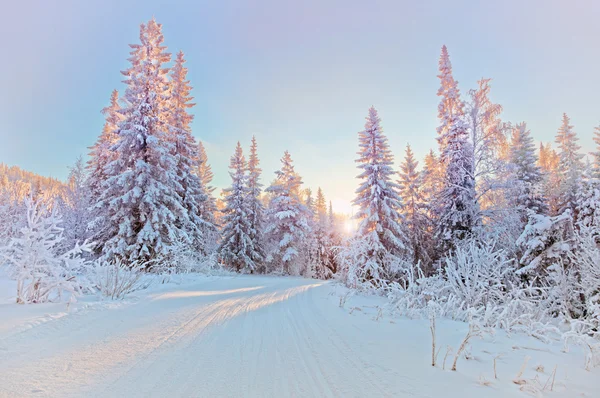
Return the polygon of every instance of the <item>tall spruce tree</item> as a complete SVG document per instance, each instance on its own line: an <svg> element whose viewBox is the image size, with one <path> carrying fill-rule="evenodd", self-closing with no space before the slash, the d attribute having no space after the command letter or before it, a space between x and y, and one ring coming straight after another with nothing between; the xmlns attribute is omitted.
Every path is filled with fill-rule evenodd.
<svg viewBox="0 0 600 398"><path fill-rule="evenodd" d="M88 184L90 191L90 196L97 199L102 189L101 184L106 178L105 167L113 159L114 155L111 149L117 139L117 133L121 119L119 100L119 94L117 90L112 90L109 106L102 109L102 112L105 116L105 122L102 131L94 145L90 147L89 160L87 163L87 170L89 174L88 180Z"/></svg>
<svg viewBox="0 0 600 398"><path fill-rule="evenodd" d="M222 240L218 249L219 255L223 262L229 267L239 272L254 272L256 267L255 263L253 259L256 257L253 243L251 236L252 232L252 228L250 220L250 210L248 201L247 170L247 164L240 144L238 141L235 152L230 161L230 175L232 179L232 183L231 187L225 190L225 202L226 206L224 210L223 220L224 224L222 232Z"/></svg>
<svg viewBox="0 0 600 398"><path fill-rule="evenodd" d="M211 185L214 175L211 167L208 162L208 158L203 142L198 140L198 155L195 170L195 174L200 178L203 189L208 199L201 204L201 215L204 220L213 224L216 224L215 216L218 210L214 193L215 187Z"/></svg>
<svg viewBox="0 0 600 398"><path fill-rule="evenodd" d="M578 153L581 148L578 144L578 137L570 124L570 120L565 112L562 119L562 124L557 133L555 141L558 145L560 178L559 197L559 213L565 212L563 210L569 209L574 213L576 206L576 194L583 169L582 154Z"/></svg>
<svg viewBox="0 0 600 398"><path fill-rule="evenodd" d="M327 207L325 197L321 188L319 187L317 191L314 210L314 214L313 231L315 243L315 257L314 261L315 267L315 271L314 276L319 279L329 279L335 270L335 268L332 262L334 257L332 251L328 228Z"/></svg>
<svg viewBox="0 0 600 398"><path fill-rule="evenodd" d="M264 237L263 235L265 220L265 210L261 200L262 184L260 181L262 171L260 167L260 162L258 156L257 139L253 135L251 143L249 159L248 160L248 202L250 227L250 239L252 240L254 249L253 254L253 260L260 269L265 259Z"/></svg>
<svg viewBox="0 0 600 398"><path fill-rule="evenodd" d="M94 145L90 147L89 158L86 166L88 175L86 183L89 190L90 216L90 221L87 227L89 231L89 237L95 242L94 247L95 251L99 252L102 248L103 244L109 239L107 226L103 223L95 222L100 220L99 216L107 211L105 204L101 206L99 201L103 188L103 184L107 179L106 166L115 159L115 154L113 147L118 138L117 133L122 116L120 112L119 98L119 94L117 90L113 90L111 96L109 105L101 110L105 117L105 122L102 131Z"/></svg>
<svg viewBox="0 0 600 398"><path fill-rule="evenodd" d="M175 243L186 239L185 233L178 227L179 223L187 224L188 214L178 194L183 189L176 174L177 159L173 155L175 151L173 141L169 139L169 107L169 83L167 79L168 69L165 65L171 59L165 48L160 25L153 19L146 24L141 24L140 43L131 45L130 68L122 73L126 76L125 107L121 111L124 120L119 124L118 139L114 146L115 157L105 168L107 176L102 185L102 191L97 206L108 210L99 216L99 222L107 227L107 241L103 243L103 256L108 259L115 257L131 262L143 262L149 266L155 263L166 264L173 254Z"/></svg>
<svg viewBox="0 0 600 398"><path fill-rule="evenodd" d="M440 216L436 235L442 242L442 249L445 251L454 247L457 242L470 236L477 221L478 210L476 200L474 174L473 147L469 141L467 125L464 120L463 106L457 84L452 75L452 68L446 47L443 46L439 64L441 85L437 95L441 97L438 113L440 124L438 128L438 142L440 146L440 159L444 169L444 178L443 187L438 198Z"/></svg>
<svg viewBox="0 0 600 398"><path fill-rule="evenodd" d="M173 144L173 156L175 160L175 172L179 189L177 193L180 197L180 201L186 210L188 217L182 220L178 220L178 227L186 233L186 241L192 244L195 249L206 254L203 232L214 228L212 221L203 219L202 210L208 197L200 177L193 172L198 157L197 144L191 133L191 123L194 117L187 111L196 104L190 103L193 99L190 94L192 88L187 77L187 69L184 65L185 61L183 51L177 53L175 63L170 72L170 94L168 114L169 138Z"/></svg>
<svg viewBox="0 0 600 398"><path fill-rule="evenodd" d="M594 142L596 146L596 151L592 152L593 158L593 176L596 178L600 178L600 126L599 126L594 129L593 138Z"/></svg>
<svg viewBox="0 0 600 398"><path fill-rule="evenodd" d="M364 265L363 275L368 279L380 280L389 278L391 274L389 256L400 256L406 249L406 237L400 223L402 219L400 212L402 204L398 191L399 187L393 180L395 173L393 169L393 155L389 148L388 140L383 132L378 114L375 108L371 107L366 118L365 129L359 133L359 157L356 161L361 172L357 177L361 182L356 194L353 204L358 207L358 211L354 217L360 221L357 234L367 246L368 258Z"/></svg>
<svg viewBox="0 0 600 398"><path fill-rule="evenodd" d="M306 213L307 209L301 198L301 191L302 179L295 171L291 156L287 150L281 160L281 169L275 172L276 178L266 190L271 196L267 212L267 226L264 232L269 236L271 243L271 249L270 258L273 271L286 274L300 274L306 265L299 263L300 253L304 244L308 229Z"/></svg>
<svg viewBox="0 0 600 398"><path fill-rule="evenodd" d="M559 214L560 210L560 186L561 180L559 170L559 165L560 159L558 153L552 148L550 143L544 144L540 142L538 164L542 172L542 194L546 199L547 206L549 215L554 216Z"/></svg>
<svg viewBox="0 0 600 398"><path fill-rule="evenodd" d="M538 214L543 214L547 213L545 202L541 194L542 171L538 165L538 157L533 139L524 122L515 126L512 131L510 155L510 167L513 180L516 183L511 191L514 196L513 201L521 216L523 223L527 223L528 219L528 210Z"/></svg>
<svg viewBox="0 0 600 398"><path fill-rule="evenodd" d="M418 163L415 159L410 145L407 145L404 160L400 166L399 179L398 183L399 187L399 194L402 199L403 205L401 213L403 215L407 233L407 240L414 264L421 262L423 265L429 263L429 256L425 247L428 224L426 217L422 191L421 178L420 174L417 169Z"/></svg>

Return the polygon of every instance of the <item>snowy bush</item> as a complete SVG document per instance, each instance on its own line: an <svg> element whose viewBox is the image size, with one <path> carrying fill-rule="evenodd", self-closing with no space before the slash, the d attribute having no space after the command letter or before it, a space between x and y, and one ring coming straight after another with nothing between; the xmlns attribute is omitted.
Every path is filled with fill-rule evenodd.
<svg viewBox="0 0 600 398"><path fill-rule="evenodd" d="M144 289L148 287L149 282L142 279L145 273L145 267L138 264L124 264L119 258L117 260L110 262L97 261L91 269L91 278L95 286L103 296L114 300L123 299L126 295L135 291Z"/></svg>
<svg viewBox="0 0 600 398"><path fill-rule="evenodd" d="M340 248L336 257L336 261L340 264L339 267L338 276L348 287L361 290L368 290L381 294L388 294L390 286L390 281L402 280L406 278L411 266L400 258L388 252L375 250L373 246L377 246L377 242L372 242L372 234L362 237L355 237L349 240L346 245Z"/></svg>
<svg viewBox="0 0 600 398"><path fill-rule="evenodd" d="M439 315L466 322L477 322L484 328L492 327L504 329L508 332L522 332L544 341L559 337L558 330L549 323L550 319L544 308L548 301L547 289L535 286L533 281L525 285L514 273L514 267L502 250L496 250L493 243L483 243L475 241L467 241L445 260L445 266L435 275L426 278L418 266L406 273L406 284L396 283L389 284L390 309L393 312L413 318L423 318L429 316L428 304L433 300L439 308Z"/></svg>
<svg viewBox="0 0 600 398"><path fill-rule="evenodd" d="M506 282L507 276L514 271L510 260L506 258L504 251L496 249L494 243L483 243L471 240L456 249L452 255L446 258L444 270L447 283L448 296L459 305L462 310L485 307L489 304L497 305L503 301L507 288Z"/></svg>
<svg viewBox="0 0 600 398"><path fill-rule="evenodd" d="M77 277L86 271L90 263L82 257L83 253L91 251L91 245L85 241L82 245L77 243L73 249L64 252L59 249L63 240L63 230L59 225L62 220L54 211L50 211L38 201L27 199L26 204L27 216L26 225L22 228L18 237L13 238L3 254L9 265L9 269L12 275L17 281L17 303L41 303L56 299L61 300L64 293L70 293L73 301L74 296L82 292L82 286Z"/></svg>
<svg viewBox="0 0 600 398"><path fill-rule="evenodd" d="M598 333L600 329L600 248L598 245L598 236L595 229L590 228L588 229L583 228L577 233L578 247L575 253L570 253L571 261L577 265L579 269L579 288L585 300L585 315L593 325L593 329Z"/></svg>

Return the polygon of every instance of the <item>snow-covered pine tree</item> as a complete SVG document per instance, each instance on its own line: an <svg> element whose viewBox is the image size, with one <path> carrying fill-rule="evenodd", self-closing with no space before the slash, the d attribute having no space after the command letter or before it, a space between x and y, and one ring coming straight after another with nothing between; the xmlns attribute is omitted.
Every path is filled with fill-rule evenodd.
<svg viewBox="0 0 600 398"><path fill-rule="evenodd" d="M118 138L117 134L122 117L120 111L119 98L119 94L117 90L113 90L111 96L109 106L103 108L102 112L105 116L105 122L102 131L94 145L90 147L89 158L87 165L88 178L86 183L89 188L90 210L90 222L88 226L89 236L95 243L95 252L101 251L103 245L109 238L109 226L98 221L103 218L99 217L106 212L107 204L100 206L100 197L103 191L103 185L108 177L105 169L107 165L115 159L115 154L113 146L116 142Z"/></svg>
<svg viewBox="0 0 600 398"><path fill-rule="evenodd" d="M90 205L90 194L85 164L82 157L78 157L73 167L71 167L64 197L59 200L61 214L63 214L63 224L64 228L63 239L61 243L62 247L69 250L75 247L77 243L82 243L89 239L88 226L91 220Z"/></svg>
<svg viewBox="0 0 600 398"><path fill-rule="evenodd" d="M437 128L438 135L437 139L440 150L440 153L444 153L449 144L449 139L456 135L450 132L455 126L459 120L464 124L460 127L466 128L463 121L464 113L464 106L460 96L460 92L452 73L452 68L448 52L445 44L441 51L441 55L439 61L439 78L441 83L436 96L441 97L438 107L438 117L440 124ZM441 159L443 168L447 165L444 161L445 159ZM441 175L445 175L445 170L442 169Z"/></svg>
<svg viewBox="0 0 600 398"><path fill-rule="evenodd" d="M410 145L407 145L404 160L400 165L399 179L398 183L399 187L399 194L402 200L403 206L401 213L403 215L406 228L408 248L412 257L413 264L418 264L420 261L422 265L430 263L429 253L425 246L427 239L428 222L425 212L425 204L423 200L421 180L421 176L417 169L418 163L415 159Z"/></svg>
<svg viewBox="0 0 600 398"><path fill-rule="evenodd" d="M438 198L437 208L440 212L436 235L441 240L443 253L453 248L457 242L470 236L474 228L478 223L478 207L476 199L474 175L473 147L469 141L467 125L464 120L463 106L457 84L452 75L452 68L446 47L443 46L439 64L441 85L437 95L442 98L438 108L438 116L440 120L440 125L437 130L441 156L440 160L444 170L444 176L443 187Z"/></svg>
<svg viewBox="0 0 600 398"><path fill-rule="evenodd" d="M441 253L436 249L436 243L435 238L436 227L441 211L437 206L440 204L439 197L443 184L443 168L436 153L431 149L424 158L424 166L419 176L420 191L422 199L422 208L425 216L423 220L425 223L423 230L424 241L422 242L427 251L427 258L429 258L429 263L424 263L423 268L427 275L435 271L430 267L437 261L438 257Z"/></svg>
<svg viewBox="0 0 600 398"><path fill-rule="evenodd" d="M231 187L225 190L225 200L226 206L223 212L223 219L224 225L222 231L222 240L218 249L219 256L225 265L239 272L254 272L256 267L255 263L253 259L256 255L251 236L251 232L250 212L248 200L247 171L247 164L240 144L238 141L234 155L231 158L229 167L231 171L229 173L232 179L232 183Z"/></svg>
<svg viewBox="0 0 600 398"><path fill-rule="evenodd" d="M562 124L557 133L555 141L557 143L559 152L559 173L560 177L559 196L559 213L563 213L566 209L570 209L573 216L576 216L575 212L576 208L576 193L583 169L583 162L582 164L583 154L578 153L581 148L578 144L578 139L568 116L564 112L562 120Z"/></svg>
<svg viewBox="0 0 600 398"><path fill-rule="evenodd" d="M338 249L342 244L342 237L339 230L339 226L337 221L336 216L333 210L332 202L330 200L328 209L327 218L328 243L330 249L328 253L328 263L334 275L338 272L338 263L336 259L336 256Z"/></svg>
<svg viewBox="0 0 600 398"><path fill-rule="evenodd" d="M356 161L361 172L357 177L361 182L356 192L356 197L352 203L359 208L354 218L361 220L356 235L367 244L368 259L360 265L362 277L366 280L372 280L376 285L384 280L390 280L395 272L393 268L394 258L405 253L407 239L401 225L402 216L400 212L402 204L398 191L399 187L393 180L395 173L393 169L393 155L389 148L388 140L383 132L378 114L375 108L371 107L366 118L365 129L359 133L359 157Z"/></svg>
<svg viewBox="0 0 600 398"><path fill-rule="evenodd" d="M594 142L596 145L596 151L592 153L593 157L593 165L594 177L596 178L600 178L600 126L599 126L594 129L594 134L593 138Z"/></svg>
<svg viewBox="0 0 600 398"><path fill-rule="evenodd" d="M203 218L202 210L208 197L200 177L193 172L197 164L198 155L197 151L198 147L196 141L191 133L191 125L193 116L187 111L196 104L190 103L193 99L190 94L192 88L187 77L187 69L184 65L185 61L183 52L179 51L176 57L175 63L170 72L170 98L168 102L168 111L169 139L173 144L173 156L175 160L175 173L179 189L177 193L183 206L186 210L188 215L185 219L177 220L178 226L185 234L187 238L182 242L191 244L196 251L207 254L203 233L215 228L211 221Z"/></svg>
<svg viewBox="0 0 600 398"><path fill-rule="evenodd" d="M510 193L516 196L511 199L521 215L522 222L527 224L528 216L528 209L537 214L543 214L547 213L545 201L541 194L542 171L538 165L538 158L533 140L525 122L515 125L512 131L510 155L510 168L512 180L514 183Z"/></svg>
<svg viewBox="0 0 600 398"><path fill-rule="evenodd" d="M272 271L286 274L299 275L304 265L299 263L299 255L305 242L306 234L308 228L306 215L307 209L300 197L302 181L300 176L295 172L291 156L287 150L281 160L282 168L275 172L276 178L266 190L271 196L267 212L267 225L265 231L271 242L271 252L269 256Z"/></svg>
<svg viewBox="0 0 600 398"><path fill-rule="evenodd" d="M594 236L600 235L600 180L596 176L595 165L591 165L585 169L581 179L580 178L576 199L576 215L577 213L576 226L581 230L585 230L585 232Z"/></svg>
<svg viewBox="0 0 600 398"><path fill-rule="evenodd" d="M216 225L216 221L215 216L218 211L216 201L214 194L215 189L212 185L213 174L212 169L208 161L208 157L203 143L199 139L198 144L198 154L197 163L195 168L195 172L199 177L208 199L204 202L203 201L201 214L203 219Z"/></svg>
<svg viewBox="0 0 600 398"><path fill-rule="evenodd" d="M304 268L300 271L303 276L312 278L316 276L318 265L318 249L315 229L316 231L316 211L311 189L307 187L304 191L305 198L304 202L306 210L305 215L307 228L302 253Z"/></svg>
<svg viewBox="0 0 600 398"><path fill-rule="evenodd" d="M560 179L559 166L560 159L556 151L552 149L550 143L544 144L540 142L539 153L539 159L538 164L542 172L542 194L546 199L548 210L548 214L553 216L559 214L560 206L560 200L559 193L561 178Z"/></svg>
<svg viewBox="0 0 600 398"><path fill-rule="evenodd" d="M315 277L319 279L329 279L335 270L335 266L333 263L334 256L332 250L328 227L327 207L325 197L321 188L319 186L317 193L315 204L315 217L313 229L314 233L314 238L316 243L315 258Z"/></svg>
<svg viewBox="0 0 600 398"><path fill-rule="evenodd" d="M125 107L121 111L124 120L119 124L118 139L114 146L115 157L105 168L107 178L102 185L102 192L96 207L108 209L104 214L100 214L97 222L107 226L107 241L103 243L103 258L110 260L117 258L129 263L138 262L151 266L157 264L164 266L172 256L176 242L189 241L178 225L188 225L188 215L177 192L183 191L177 176L177 160L174 156L174 143L169 138L168 116L169 84L167 79L168 69L164 66L171 59L163 43L162 27L153 19L146 24L141 24L140 35L141 44L131 44L130 68L123 72L126 77Z"/></svg>
<svg viewBox="0 0 600 398"><path fill-rule="evenodd" d="M253 260L257 267L262 270L265 258L264 235L263 237L265 210L261 199L262 187L262 183L260 182L261 174L260 162L258 156L257 142L254 135L251 142L249 159L248 160L248 202L250 227L250 239L252 240L254 249L253 254Z"/></svg>
<svg viewBox="0 0 600 398"><path fill-rule="evenodd" d="M102 131L94 145L90 147L89 158L87 165L88 175L89 173L88 183L91 198L95 200L99 197L102 190L102 184L107 178L105 171L105 166L114 159L114 153L112 147L118 138L117 133L122 116L120 113L119 94L117 90L113 90L111 96L109 105L101 110L105 117L105 122Z"/></svg>
<svg viewBox="0 0 600 398"><path fill-rule="evenodd" d="M424 158L424 166L420 176L421 182L421 189L424 203L426 207L428 218L432 225L439 216L439 211L435 206L439 195L443 186L443 170L439 158L433 150L430 150Z"/></svg>

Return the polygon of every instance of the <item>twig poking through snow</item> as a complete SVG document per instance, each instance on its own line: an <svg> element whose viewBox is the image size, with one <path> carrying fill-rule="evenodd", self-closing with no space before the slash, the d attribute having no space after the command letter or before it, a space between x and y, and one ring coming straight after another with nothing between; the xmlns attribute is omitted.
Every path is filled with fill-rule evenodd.
<svg viewBox="0 0 600 398"><path fill-rule="evenodd" d="M498 355L493 358L493 359L494 378L497 379L498 379L497 374L497 358L498 360L501 356L501 354Z"/></svg>
<svg viewBox="0 0 600 398"><path fill-rule="evenodd" d="M429 301L428 306L428 314L430 322L430 329L432 340L432 350L431 357L432 355L431 362L432 366L435 367L436 365L436 319L437 313L439 309L439 305L433 301Z"/></svg>
<svg viewBox="0 0 600 398"><path fill-rule="evenodd" d="M516 384L524 384L524 380L522 380L522 376L524 372L528 362L531 358L532 357L526 356L524 359L524 361L519 371L513 381Z"/></svg>
<svg viewBox="0 0 600 398"><path fill-rule="evenodd" d="M447 348L446 353L444 357L443 364L443 368L441 369L445 370L445 366L447 358L452 352L453 351L452 347L448 345Z"/></svg>
<svg viewBox="0 0 600 398"><path fill-rule="evenodd" d="M550 391L554 391L553 390L555 379L556 372L557 368L557 365L555 365L555 367L552 373L545 384L543 388L544 392L551 380L550 388Z"/></svg>

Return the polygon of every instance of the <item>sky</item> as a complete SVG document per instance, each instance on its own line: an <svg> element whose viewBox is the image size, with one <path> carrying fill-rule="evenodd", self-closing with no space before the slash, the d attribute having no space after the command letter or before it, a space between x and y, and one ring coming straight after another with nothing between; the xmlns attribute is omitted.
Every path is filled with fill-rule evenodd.
<svg viewBox="0 0 600 398"><path fill-rule="evenodd" d="M368 109L373 104L378 110L398 164L408 142L420 160L430 148L436 148L438 62L441 46L447 44L456 78L463 97L482 78L492 78L491 100L504 106L503 121L526 122L536 140L553 141L564 111L570 116L585 153L593 150L592 130L600 124L600 23L600 2L594 0L420 1L334 0L176 1L71 0L43 1L23 0L4 5L0 33L3 38L3 60L0 64L0 161L48 176L66 179L68 167L94 143L104 123L100 110L107 105L112 89L124 90L120 71L126 69L130 43L138 43L139 25L154 16L162 25L166 44L172 53L184 50L195 99L193 135L204 142L215 175L214 184L221 188L229 185L228 164L238 140L248 149L252 134L257 137L265 184L271 182L284 150L289 150L306 185L315 191L320 186L339 212L348 212L356 187L357 132L363 128Z"/></svg>

